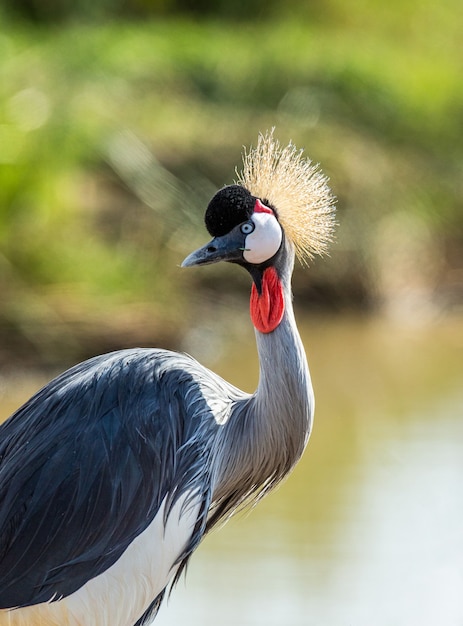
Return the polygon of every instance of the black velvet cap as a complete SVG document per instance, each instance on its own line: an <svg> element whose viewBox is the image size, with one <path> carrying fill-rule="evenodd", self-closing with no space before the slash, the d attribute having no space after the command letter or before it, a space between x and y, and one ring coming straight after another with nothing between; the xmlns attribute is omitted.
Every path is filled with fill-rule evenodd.
<svg viewBox="0 0 463 626"><path fill-rule="evenodd" d="M235 226L250 219L254 209L256 199L247 189L240 185L231 185L223 188L216 193L211 200L207 208L205 216L205 222L207 230L213 237L222 236L230 232Z"/></svg>

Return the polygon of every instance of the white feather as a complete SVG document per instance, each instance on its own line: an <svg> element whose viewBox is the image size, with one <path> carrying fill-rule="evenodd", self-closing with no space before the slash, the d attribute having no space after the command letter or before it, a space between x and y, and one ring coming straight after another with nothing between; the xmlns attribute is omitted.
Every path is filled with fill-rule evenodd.
<svg viewBox="0 0 463 626"><path fill-rule="evenodd" d="M0 611L0 626L132 626L147 609L156 596L162 591L175 574L178 566L173 566L191 537L199 511L199 503L193 502L185 505L186 500L192 495L186 492L175 504L164 526L165 501L152 522L129 546L116 563L103 573L87 582L82 588L62 600L8 611Z"/></svg>

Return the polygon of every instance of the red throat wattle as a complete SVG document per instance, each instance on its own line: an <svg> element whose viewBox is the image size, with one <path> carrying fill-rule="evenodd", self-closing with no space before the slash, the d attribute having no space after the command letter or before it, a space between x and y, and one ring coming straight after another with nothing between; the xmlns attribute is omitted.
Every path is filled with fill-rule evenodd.
<svg viewBox="0 0 463 626"><path fill-rule="evenodd" d="M272 267L268 267L264 271L262 279L262 291L260 296L254 282L252 286L250 305L250 312L252 321L256 329L263 333L269 333L276 329L283 317L284 311L284 299L282 286L276 270Z"/></svg>

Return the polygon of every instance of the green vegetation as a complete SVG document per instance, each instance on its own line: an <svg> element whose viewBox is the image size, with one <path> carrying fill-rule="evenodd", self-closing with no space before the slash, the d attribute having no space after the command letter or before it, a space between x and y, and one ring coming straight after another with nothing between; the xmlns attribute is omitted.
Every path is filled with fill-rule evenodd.
<svg viewBox="0 0 463 626"><path fill-rule="evenodd" d="M437 289L448 305L457 302L463 264L462 163L463 85L458 23L459 0L435 3L412 0L388 3L366 0L354 4L334 0L308 12L294 2L283 16L272 2L271 19L227 21L222 14L193 19L185 9L180 15L174 2L132 4L132 10L146 19L82 21L86 8L78 2L80 20L30 23L3 16L0 37L0 309L0 360L11 366L11 347L21 360L72 361L102 349L140 342L176 344L187 316L181 315L202 279L213 288L214 270L201 277L181 273L176 266L193 245L205 238L200 225L205 203L216 187L232 181L242 146L255 142L258 131L274 126L282 143L291 139L327 171L339 201L339 237L330 257L296 278L296 288L308 301L336 307L401 300L412 291L429 301ZM253 15L262 14L261 4L253 2Z"/></svg>

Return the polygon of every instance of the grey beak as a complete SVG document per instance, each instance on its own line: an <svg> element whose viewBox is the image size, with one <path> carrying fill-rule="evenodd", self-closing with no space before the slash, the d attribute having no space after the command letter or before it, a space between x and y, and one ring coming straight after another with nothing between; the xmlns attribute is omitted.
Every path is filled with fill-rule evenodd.
<svg viewBox="0 0 463 626"><path fill-rule="evenodd" d="M223 236L214 238L208 243L202 247L188 255L182 263L181 267L191 267L197 265L203 265L215 263L221 261L236 261L243 260L243 254L245 238L238 228Z"/></svg>

